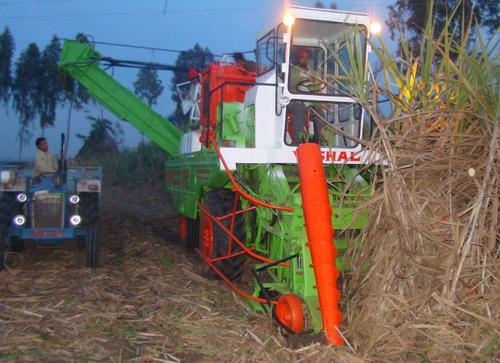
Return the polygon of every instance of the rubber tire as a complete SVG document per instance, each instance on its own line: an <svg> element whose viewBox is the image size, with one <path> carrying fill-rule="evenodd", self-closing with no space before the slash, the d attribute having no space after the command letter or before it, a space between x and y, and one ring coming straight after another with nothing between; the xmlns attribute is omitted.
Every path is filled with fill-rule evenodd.
<svg viewBox="0 0 500 363"><path fill-rule="evenodd" d="M78 212L82 219L82 223L79 228L90 228L94 225L97 225L99 218L99 195L96 193L87 193L80 193L80 202L78 206ZM85 236L79 236L76 240L77 247L83 249L87 247L87 242L88 238Z"/></svg>
<svg viewBox="0 0 500 363"><path fill-rule="evenodd" d="M200 216L200 231L199 236L200 250L209 258L214 258L226 256L227 254L229 238L221 228L207 217L202 214ZM204 208L208 210L210 214L216 217L226 215L232 212L233 208L235 193L227 189L215 189L206 193L204 197L203 204ZM243 274L244 269L245 253L241 255L228 259L215 262L214 264L230 281L236 281L240 279ZM211 256L207 256L208 253L203 246L203 227L204 223L212 223L213 245ZM235 215L233 234L241 241L244 242L245 233L244 226L244 222L242 214ZM215 279L220 277L208 266L204 273L209 278ZM242 250L240 246L233 241L232 246L232 252L238 252ZM223 221L224 227L230 228L231 218L228 218Z"/></svg>
<svg viewBox="0 0 500 363"><path fill-rule="evenodd" d="M4 193L0 200L0 225L6 228L6 232L0 231L2 233L8 233L13 217L18 214L22 214L23 208L23 204L17 202L16 198L14 193L10 192L11 193ZM7 248L8 244L13 252L21 252L24 248L24 242L17 237L11 237L10 241L2 234L1 239L2 237L3 251L3 256L5 256L5 251ZM3 268L3 258L2 260L0 269Z"/></svg>
<svg viewBox="0 0 500 363"><path fill-rule="evenodd" d="M198 246L199 242L199 219L193 219L186 217L182 215L179 215L178 238L179 245L187 249L191 250Z"/></svg>
<svg viewBox="0 0 500 363"><path fill-rule="evenodd" d="M9 232L9 228L6 224L2 223L0 225L0 271L4 269L5 265L4 264L5 259L5 255L7 240L7 236Z"/></svg>
<svg viewBox="0 0 500 363"><path fill-rule="evenodd" d="M98 227L97 223L95 223L89 227L88 226L88 231L86 243L86 263L87 267L94 269L98 266L99 262L100 244L99 238Z"/></svg>
<svg viewBox="0 0 500 363"><path fill-rule="evenodd" d="M10 242L11 250L14 252L22 252L24 249L24 241L20 239L19 238L19 237L12 236Z"/></svg>
<svg viewBox="0 0 500 363"><path fill-rule="evenodd" d="M82 222L81 227L88 227L93 225L97 223L99 219L99 195L96 193L80 193L80 202L78 206L78 213L82 218Z"/></svg>

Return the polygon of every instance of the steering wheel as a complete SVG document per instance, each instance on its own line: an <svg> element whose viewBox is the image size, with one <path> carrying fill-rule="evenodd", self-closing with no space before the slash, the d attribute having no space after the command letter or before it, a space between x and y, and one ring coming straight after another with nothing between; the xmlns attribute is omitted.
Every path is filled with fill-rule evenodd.
<svg viewBox="0 0 500 363"><path fill-rule="evenodd" d="M301 92L308 93L316 93L320 92L326 88L327 84L327 83L321 80L319 80L311 81L310 79L306 79L301 81L297 84L296 89Z"/></svg>

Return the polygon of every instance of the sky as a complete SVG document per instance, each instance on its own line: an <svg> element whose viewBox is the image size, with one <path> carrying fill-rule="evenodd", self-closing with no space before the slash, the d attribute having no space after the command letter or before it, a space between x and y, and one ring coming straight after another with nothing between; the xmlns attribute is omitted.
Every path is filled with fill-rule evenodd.
<svg viewBox="0 0 500 363"><path fill-rule="evenodd" d="M256 33L285 5L283 0L64 0L0 0L0 33L8 26L15 40L16 50L15 59L33 41L42 49L49 43L53 35L63 38L74 38L77 33L89 34L95 41L130 44L156 48L188 50L198 43L215 54L221 54L255 49ZM0 106L0 160L16 160L18 153L17 131L18 121L13 111ZM96 48L102 55L122 59L174 64L178 54L157 51L115 47L98 44ZM86 116L97 116L102 113L111 120L117 120L99 106L92 106L83 111L72 114L72 129L69 138L70 155L74 155L81 146L81 141L74 134L88 135L90 124ZM336 0L338 10L365 12L371 14L373 18L383 23L387 14L387 7L396 0ZM53 151L59 150L59 134L65 131L68 111L64 109L58 109L55 127L46 130L46 136ZM169 115L176 107L170 100L169 92L171 73L161 71L160 75L165 91L154 108L163 115ZM131 126L121 121L124 136L123 147L134 147L143 137ZM131 90L137 70L115 69L113 76ZM28 160L36 153L33 141L42 131L35 127L32 142L23 151L23 159ZM293 4L312 7L316 0L294 0ZM327 7L331 0L322 0Z"/></svg>

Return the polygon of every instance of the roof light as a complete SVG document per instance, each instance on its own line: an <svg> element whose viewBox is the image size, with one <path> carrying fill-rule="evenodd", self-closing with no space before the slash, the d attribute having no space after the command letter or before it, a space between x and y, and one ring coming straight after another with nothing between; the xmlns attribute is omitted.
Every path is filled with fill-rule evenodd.
<svg viewBox="0 0 500 363"><path fill-rule="evenodd" d="M370 32L373 34L379 34L381 32L382 28L381 24L378 22L374 22L370 24Z"/></svg>
<svg viewBox="0 0 500 363"><path fill-rule="evenodd" d="M288 13L287 12L283 18L283 24L289 27L291 27L295 22L295 18L292 14Z"/></svg>

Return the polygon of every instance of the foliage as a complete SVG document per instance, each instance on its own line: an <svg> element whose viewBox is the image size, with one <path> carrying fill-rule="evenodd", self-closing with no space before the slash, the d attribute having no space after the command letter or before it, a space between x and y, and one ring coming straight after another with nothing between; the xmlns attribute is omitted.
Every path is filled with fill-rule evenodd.
<svg viewBox="0 0 500 363"><path fill-rule="evenodd" d="M53 126L56 116L56 108L62 97L63 90L61 86L60 75L58 64L61 51L61 46L58 38L54 35L51 41L43 51L41 56L42 70L39 88L40 92L40 103L39 107L40 123L42 130L49 126Z"/></svg>
<svg viewBox="0 0 500 363"><path fill-rule="evenodd" d="M175 66L180 68L187 69L194 68L200 71L213 61L214 59L213 55L208 48L202 48L198 43L193 48L187 51L180 53L176 61ZM169 119L178 125L182 129L186 129L189 123L189 117L183 114L180 104L180 100L176 92L176 84L188 81L188 77L187 72L181 71L174 71L174 75L172 79L171 89L172 93L172 100L176 102L176 109L172 115L170 115Z"/></svg>
<svg viewBox="0 0 500 363"><path fill-rule="evenodd" d="M13 83L12 76L12 59L15 47L14 40L10 31L7 26L4 31L0 36L0 99L6 106L10 98L10 94Z"/></svg>
<svg viewBox="0 0 500 363"><path fill-rule="evenodd" d="M141 142L136 149L127 149L113 152L103 153L96 153L79 158L78 163L86 165L100 165L104 171L104 177L107 183L115 184L134 183L140 183L148 181L158 181L162 178L164 164L166 159L166 154L160 147L151 142Z"/></svg>
<svg viewBox="0 0 500 363"><path fill-rule="evenodd" d="M123 132L118 123L113 124L111 121L103 117L98 117L88 116L88 119L92 122L91 129L87 137L78 133L77 137L83 140L83 144L76 157L89 158L94 154L111 153L118 151L118 145L122 140Z"/></svg>
<svg viewBox="0 0 500 363"><path fill-rule="evenodd" d="M42 66L40 60L40 52L36 43L31 43L25 51L20 56L16 64L15 78L13 85L13 103L15 111L18 113L20 123L18 136L20 141L20 154L22 145L27 143L31 137L31 128L37 112L40 108L41 103L40 94L40 76L42 73Z"/></svg>
<svg viewBox="0 0 500 363"><path fill-rule="evenodd" d="M488 40L483 39L478 29L463 28L459 42L452 31L457 19L445 18L442 27L432 20L436 18L430 13L420 38L422 42L417 55L405 50L397 57L392 55L382 38L371 42L375 55L382 65L378 83L367 83L359 53L349 48L349 88L374 121L374 135L369 147L380 164L373 185L374 195L365 207L370 210L372 218L363 236L363 243L349 246L352 271L347 278L345 323L349 328L346 336L355 353L370 361L494 361L498 350L498 262L499 250L498 239L499 181L498 156L500 144L500 95L498 85L500 78L498 32ZM381 98L387 99L392 108L392 116L385 118L379 114L377 101ZM412 40L400 36L400 49L410 49ZM457 12L455 16L459 19L463 16Z"/></svg>
<svg viewBox="0 0 500 363"><path fill-rule="evenodd" d="M149 106L155 105L158 97L160 96L164 89L161 81L158 76L158 71L150 68L142 68L138 73L137 79L134 83L134 88L135 94L139 96L142 99L146 101Z"/></svg>
<svg viewBox="0 0 500 363"><path fill-rule="evenodd" d="M399 34L408 39L408 45L407 47L411 54L416 55L420 52L420 45L422 42L423 31L428 14L432 12L434 21L434 34L432 34L433 39L441 32L446 29L455 35L451 38L458 42L465 29L474 30L467 25L473 19L484 26L491 32L495 31L500 25L500 6L498 1L484 0L478 0L474 2L471 0L463 0L459 1L449 0L423 1L398 0L395 4L388 7L389 11L389 19L386 23L390 30L392 40ZM453 17L450 15L456 13Z"/></svg>
<svg viewBox="0 0 500 363"><path fill-rule="evenodd" d="M86 89L65 71L60 71L59 75L59 79L62 88L61 103L64 104L68 103L71 107L76 109L80 109L91 101L91 98ZM75 38L76 39L81 42L88 42L87 38L83 33L78 33Z"/></svg>

